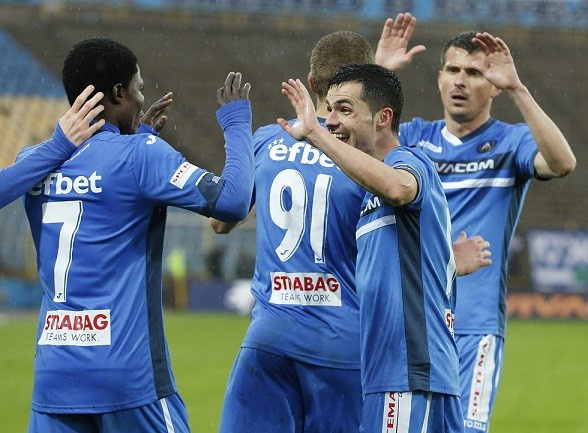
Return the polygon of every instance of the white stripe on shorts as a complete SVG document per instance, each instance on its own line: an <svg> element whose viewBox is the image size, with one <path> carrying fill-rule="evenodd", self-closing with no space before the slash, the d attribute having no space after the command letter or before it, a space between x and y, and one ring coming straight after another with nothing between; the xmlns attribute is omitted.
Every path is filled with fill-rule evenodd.
<svg viewBox="0 0 588 433"><path fill-rule="evenodd" d="M487 335L483 337L478 346L478 350L474 366L471 382L470 399L469 397L467 419L488 423L489 418L490 402L494 385L493 380L495 369L496 336L492 335Z"/></svg>
<svg viewBox="0 0 588 433"><path fill-rule="evenodd" d="M401 393L390 392L385 393L383 413L382 433L408 433L409 431L411 414L412 400L412 392L405 392Z"/></svg>
<svg viewBox="0 0 588 433"><path fill-rule="evenodd" d="M432 392L428 392L430 393L427 393L427 401L426 408L424 416L423 424L422 428L421 433L427 433L428 429L428 423L431 404L432 394Z"/></svg>
<svg viewBox="0 0 588 433"><path fill-rule="evenodd" d="M171 415L168 408L167 403L165 398L161 399L160 400L166 424L166 428L168 433L173 433L175 432L171 417Z"/></svg>

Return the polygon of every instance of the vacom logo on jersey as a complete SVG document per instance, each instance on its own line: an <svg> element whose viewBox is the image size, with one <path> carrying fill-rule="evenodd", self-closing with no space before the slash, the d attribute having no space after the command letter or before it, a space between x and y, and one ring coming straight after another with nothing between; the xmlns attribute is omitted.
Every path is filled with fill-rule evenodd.
<svg viewBox="0 0 588 433"><path fill-rule="evenodd" d="M110 310L93 310L77 311L55 310L53 311L47 311L45 322L41 336L37 344L41 345L93 346L97 346L110 345L111 341Z"/></svg>
<svg viewBox="0 0 588 433"><path fill-rule="evenodd" d="M290 147L277 140L276 140L268 146L270 158L275 161L287 161L291 162L298 161L303 164L312 165L317 163L326 168L330 168L335 166L331 159L314 147L307 143L303 142L296 142Z"/></svg>
<svg viewBox="0 0 588 433"><path fill-rule="evenodd" d="M272 291L270 303L276 304L295 305L318 306L342 306L340 284L336 277L330 274L314 273L291 273L275 272L269 274L272 282Z"/></svg>
<svg viewBox="0 0 588 433"><path fill-rule="evenodd" d="M492 159L486 159L486 160L463 162L454 163L442 162L434 162L438 173L446 174L451 173L468 173L486 170L491 170L495 168L495 161Z"/></svg>

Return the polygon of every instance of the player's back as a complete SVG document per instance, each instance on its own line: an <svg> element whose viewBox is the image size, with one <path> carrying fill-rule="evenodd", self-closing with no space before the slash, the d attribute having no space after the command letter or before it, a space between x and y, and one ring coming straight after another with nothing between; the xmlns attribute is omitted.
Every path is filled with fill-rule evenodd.
<svg viewBox="0 0 588 433"><path fill-rule="evenodd" d="M338 368L359 368L358 307L354 281L356 250L354 234L364 191L339 170L322 152L307 143L294 140L277 125L270 125L259 130L254 134L257 252L252 291L256 300L252 322L244 341L244 346L258 348L315 364Z"/></svg>
<svg viewBox="0 0 588 433"><path fill-rule="evenodd" d="M38 256L39 275L44 290L37 339L33 408L38 411L82 413L114 411L147 404L175 392L163 330L161 302L161 258L166 209L150 197L157 195L156 187L143 179L146 170L157 171L158 167L149 166L149 158L143 155L148 145L165 146L156 137L145 134L121 136L108 125L83 145L70 159L26 195L26 208Z"/></svg>

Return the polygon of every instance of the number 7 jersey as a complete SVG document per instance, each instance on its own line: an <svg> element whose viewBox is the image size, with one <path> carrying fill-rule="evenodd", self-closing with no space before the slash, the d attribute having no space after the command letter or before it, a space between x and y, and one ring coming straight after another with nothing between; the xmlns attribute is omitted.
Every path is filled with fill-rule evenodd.
<svg viewBox="0 0 588 433"><path fill-rule="evenodd" d="M25 206L36 248L40 280L44 290L38 326L32 409L39 413L103 413L144 406L176 392L163 326L162 297L162 254L167 205L179 207L207 216L220 214L223 201L231 200L236 218L245 217L249 202L233 195L250 196L253 184L253 157L251 145L250 107L248 101L237 101L220 108L217 112L227 140L227 156L238 154L246 161L235 170L227 170L228 162L221 177L193 165L163 140L151 134L121 135L115 126L107 123L77 150L70 159L30 190L25 197ZM249 179L237 175L242 171L249 174Z"/></svg>
<svg viewBox="0 0 588 433"><path fill-rule="evenodd" d="M269 125L258 130L254 135L256 226L256 263L252 286L252 293L256 301L252 314L252 322L244 339L243 346L263 350L313 364L333 368L360 369L358 303L354 280L357 249L354 236L364 190L342 173L328 157L308 143L295 140L277 125Z"/></svg>

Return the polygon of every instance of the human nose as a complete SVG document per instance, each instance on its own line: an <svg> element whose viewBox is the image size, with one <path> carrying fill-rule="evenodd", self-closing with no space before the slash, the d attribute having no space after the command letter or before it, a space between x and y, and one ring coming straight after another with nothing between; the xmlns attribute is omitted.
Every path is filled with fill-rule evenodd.
<svg viewBox="0 0 588 433"><path fill-rule="evenodd" d="M325 121L325 125L330 129L335 129L339 122L335 111L334 110L329 112Z"/></svg>
<svg viewBox="0 0 588 433"><path fill-rule="evenodd" d="M467 73L466 75L465 71L459 71L456 75L455 73L455 78L454 82L455 86L460 87L465 86L467 83Z"/></svg>

